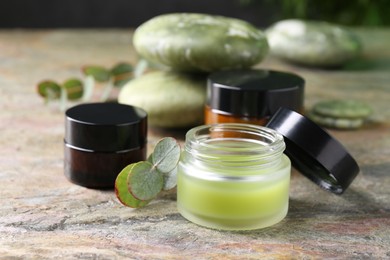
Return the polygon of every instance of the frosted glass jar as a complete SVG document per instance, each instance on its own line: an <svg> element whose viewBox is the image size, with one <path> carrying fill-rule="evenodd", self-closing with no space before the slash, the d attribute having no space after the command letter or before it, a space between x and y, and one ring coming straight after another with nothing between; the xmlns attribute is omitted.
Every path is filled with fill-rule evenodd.
<svg viewBox="0 0 390 260"><path fill-rule="evenodd" d="M246 230L262 228L278 223L286 216L288 209L288 200L291 165L289 158L283 154L285 144L282 135L271 129L259 126L246 124L218 124L201 126L191 129L187 134L183 153L179 165L177 191L177 200L178 210L183 217L199 225L215 229L230 230Z"/></svg>

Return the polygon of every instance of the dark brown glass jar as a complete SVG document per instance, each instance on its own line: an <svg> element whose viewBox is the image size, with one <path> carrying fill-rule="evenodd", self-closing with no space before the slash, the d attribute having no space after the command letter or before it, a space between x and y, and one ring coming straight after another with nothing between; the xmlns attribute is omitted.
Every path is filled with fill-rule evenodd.
<svg viewBox="0 0 390 260"><path fill-rule="evenodd" d="M65 176L72 182L79 185L91 188L98 188L105 189L114 187L115 180L120 171L129 164L146 159L147 125L147 113L143 110L136 107L114 103L91 103L76 106L67 110L65 114L64 162Z"/></svg>
<svg viewBox="0 0 390 260"><path fill-rule="evenodd" d="M205 108L205 124L228 123L246 123L260 125L265 125L274 113L281 107L287 108L302 113L304 109L304 79L297 75L290 73L267 70L244 69L242 70L232 70L216 72L211 74L208 79L207 90L207 100Z"/></svg>

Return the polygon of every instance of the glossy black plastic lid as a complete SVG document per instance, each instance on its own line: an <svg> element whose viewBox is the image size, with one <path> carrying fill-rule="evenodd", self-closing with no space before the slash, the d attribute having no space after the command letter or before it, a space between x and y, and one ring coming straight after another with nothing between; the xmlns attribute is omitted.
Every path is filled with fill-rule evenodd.
<svg viewBox="0 0 390 260"><path fill-rule="evenodd" d="M69 145L82 150L102 152L114 152L130 150L143 147L146 142L147 130L147 113L143 110L139 108L131 106L115 103L89 103L75 106L67 110L65 114L65 142Z"/></svg>
<svg viewBox="0 0 390 260"><path fill-rule="evenodd" d="M295 168L318 185L323 188L337 194L342 194L352 182L359 172L359 167L357 163L354 159L342 145L319 126L307 118L291 110L284 108L280 108L275 114L266 126L277 131L285 137L286 148L285 153L291 160Z"/></svg>
<svg viewBox="0 0 390 260"><path fill-rule="evenodd" d="M303 108L304 92L304 79L294 74L283 72L267 70L241 69L243 70L231 70L216 72L211 74L208 79L207 90L207 106L223 114L241 116L262 118L273 115L280 107L285 107L298 111Z"/></svg>

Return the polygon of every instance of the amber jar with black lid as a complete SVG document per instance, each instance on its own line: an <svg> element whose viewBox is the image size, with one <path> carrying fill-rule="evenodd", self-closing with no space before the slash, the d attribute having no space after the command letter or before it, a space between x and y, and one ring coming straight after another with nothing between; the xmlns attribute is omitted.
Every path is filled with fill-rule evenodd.
<svg viewBox="0 0 390 260"><path fill-rule="evenodd" d="M115 103L89 103L75 106L67 110L65 114L64 162L64 166L65 176L73 183L90 188L109 189L114 187L115 180L120 171L129 164L146 159L147 125L147 113L143 110L136 107Z"/></svg>
<svg viewBox="0 0 390 260"><path fill-rule="evenodd" d="M231 70L216 72L211 74L208 79L207 88L207 100L205 108L205 124L226 123L247 123L261 125L265 125L273 114L281 107L284 107L302 113L304 109L304 86L305 82L303 78L297 75L291 73L268 70L243 69L239 70Z"/></svg>

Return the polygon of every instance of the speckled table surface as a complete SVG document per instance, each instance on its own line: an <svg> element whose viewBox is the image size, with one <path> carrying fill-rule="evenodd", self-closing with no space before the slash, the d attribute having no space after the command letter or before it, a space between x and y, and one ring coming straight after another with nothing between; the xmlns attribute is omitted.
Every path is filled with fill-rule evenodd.
<svg viewBox="0 0 390 260"><path fill-rule="evenodd" d="M86 64L96 64L110 66L119 61L135 62L136 56L131 46L131 30L60 30L42 31L6 30L0 31L0 259L123 259L296 259L390 259L390 48L390 29L359 29L358 33L363 37L365 48L361 61L341 70L328 70L305 68L287 64L269 57L258 67L291 71L299 74L307 80L305 104L308 109L317 101L328 98L352 98L365 101L373 107L374 114L369 125L357 131L329 131L346 146L361 166L361 172L347 191L341 196L334 195L320 189L294 170L291 181L289 214L281 223L266 229L242 232L224 232L202 228L187 221L177 212L174 192L164 194L145 208L138 210L123 207L117 200L113 192L87 189L70 183L63 176L63 114L56 104L45 105L43 101L36 93L35 85L40 80L49 78L62 81L71 76L81 76L80 67ZM182 132L150 130L149 147L161 136L173 135L182 138Z"/></svg>

